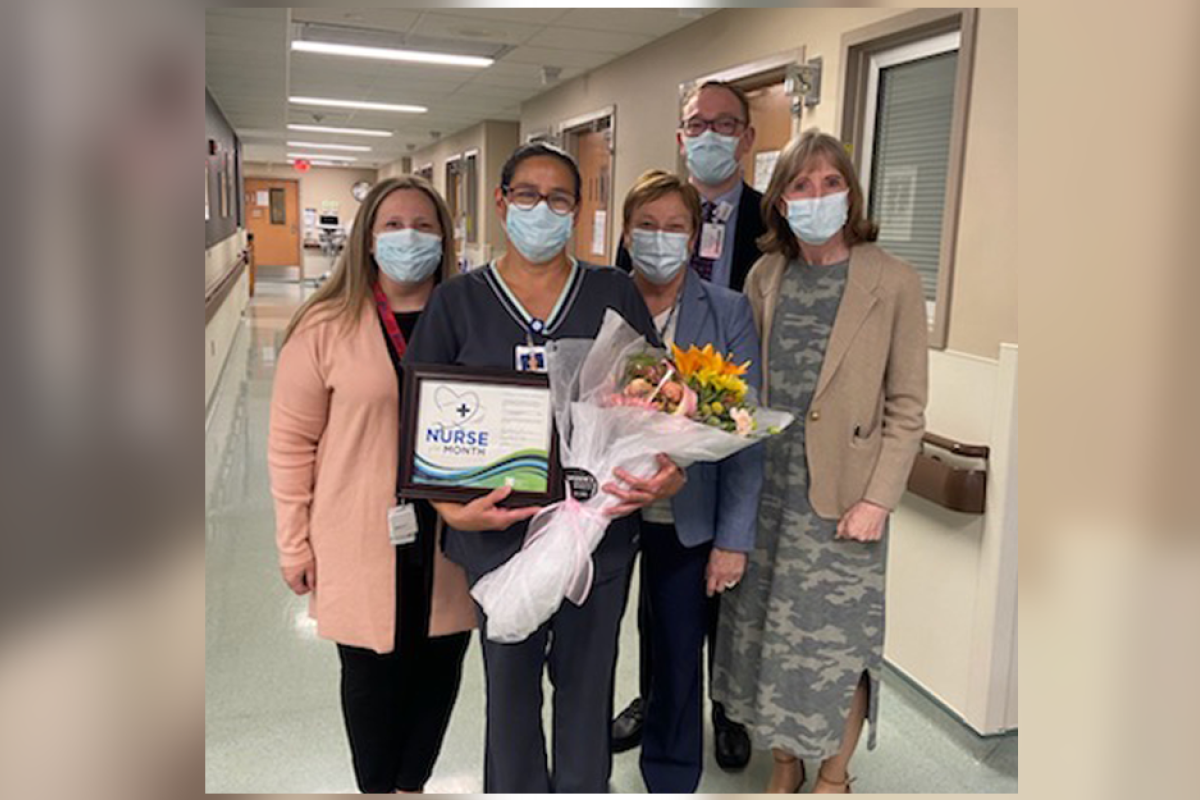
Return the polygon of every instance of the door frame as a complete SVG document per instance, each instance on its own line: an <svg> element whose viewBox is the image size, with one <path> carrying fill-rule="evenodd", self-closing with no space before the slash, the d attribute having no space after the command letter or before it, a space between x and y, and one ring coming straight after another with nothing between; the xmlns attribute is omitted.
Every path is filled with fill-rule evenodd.
<svg viewBox="0 0 1200 800"><path fill-rule="evenodd" d="M959 32L958 61L948 163L947 190L944 205L935 311L929 321L929 348L945 349L947 345L964 171L968 113L970 108L977 33L978 10L973 8L929 8L912 10L843 34L841 42L841 108L839 138L850 145L852 158L861 179L865 176L869 188L869 156L864 170L864 143L868 108L867 104L872 56L915 42L928 40L953 31Z"/></svg>
<svg viewBox="0 0 1200 800"><path fill-rule="evenodd" d="M792 64L804 64L806 56L806 45L802 45L752 61L746 62L712 72L703 74L695 78L680 82L678 87L677 108L677 119L682 116L684 99L693 87L709 81L719 81L733 83L760 76L772 76L766 83L774 83L773 74L778 72L780 78L784 78L788 66ZM687 175L686 160L678 151L676 146L676 172L681 175ZM798 134L802 121L801 114L792 114L792 137Z"/></svg>
<svg viewBox="0 0 1200 800"><path fill-rule="evenodd" d="M608 186L609 190L606 210L605 251L604 259L615 263L615 250L612 246L614 225L613 210L615 195L615 182L617 149L616 118L617 105L613 104L562 120L547 131L553 135L563 149L571 153L571 143L568 137L602 120L608 119L608 147L609 151Z"/></svg>
<svg viewBox="0 0 1200 800"><path fill-rule="evenodd" d="M251 191L244 185L250 181L268 181L290 183L295 184L296 198L296 209L298 218L296 222L297 229L296 242L296 264L298 271L298 281L303 283L304 277L303 244L304 239L303 222L303 201L299 179L257 175L249 175L243 177L243 191L247 193ZM245 228L249 230L249 216L247 212Z"/></svg>

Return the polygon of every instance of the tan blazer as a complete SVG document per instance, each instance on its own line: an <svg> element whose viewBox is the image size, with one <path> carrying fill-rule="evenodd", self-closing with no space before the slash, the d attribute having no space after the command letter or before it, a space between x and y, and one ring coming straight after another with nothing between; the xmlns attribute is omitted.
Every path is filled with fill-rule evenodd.
<svg viewBox="0 0 1200 800"><path fill-rule="evenodd" d="M913 268L870 243L852 247L847 282L830 337L808 417L792 424L806 424L806 451L810 480L810 501L818 516L836 520L855 503L864 499L893 510L900 500L924 431L928 363L926 314L921 280ZM769 406L770 381L787 378L771 371L769 361L774 313L787 260L781 253L764 255L750 271L744 290L750 301L762 342L763 402Z"/></svg>
<svg viewBox="0 0 1200 800"><path fill-rule="evenodd" d="M396 572L394 548L389 541L386 513L394 499L398 461L399 397L397 382L374 304L365 304L360 321L350 329L310 312L281 351L274 381L268 439L268 464L276 514L276 538L281 566L297 565L316 557L316 589L309 606L321 637L385 653L394 648ZM445 558L439 545L437 550L429 630L433 637L472 629L477 621L463 570Z"/></svg>

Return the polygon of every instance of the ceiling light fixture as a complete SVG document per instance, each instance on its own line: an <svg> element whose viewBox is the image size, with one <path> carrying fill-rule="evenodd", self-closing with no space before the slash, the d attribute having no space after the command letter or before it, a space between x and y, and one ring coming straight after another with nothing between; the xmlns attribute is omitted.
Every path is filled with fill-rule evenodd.
<svg viewBox="0 0 1200 800"><path fill-rule="evenodd" d="M348 128L301 124L288 124L287 129L300 131L352 135L375 137L392 137L394 132L378 129Z"/></svg>
<svg viewBox="0 0 1200 800"><path fill-rule="evenodd" d="M354 162L358 160L356 157L331 154L326 154L296 153L290 152L286 154L288 158L297 159L304 159L309 160L316 159L338 161Z"/></svg>
<svg viewBox="0 0 1200 800"><path fill-rule="evenodd" d="M311 166L336 167L350 167L351 165L339 162L324 160L304 160L305 163ZM287 164L295 164L297 160L293 159L288 159Z"/></svg>
<svg viewBox="0 0 1200 800"><path fill-rule="evenodd" d="M350 151L364 152L368 152L372 149L366 146L326 143L298 142L290 141L286 143L288 147L318 149L324 149Z"/></svg>
<svg viewBox="0 0 1200 800"><path fill-rule="evenodd" d="M485 57L460 55L422 51L364 46L305 40L294 40L291 47L295 51L383 60L481 68L490 66L495 60Z"/></svg>
<svg viewBox="0 0 1200 800"><path fill-rule="evenodd" d="M428 111L426 107L417 105L395 104L347 100L298 96L293 96L288 99L292 104L349 108L367 110L409 113L424 113Z"/></svg>

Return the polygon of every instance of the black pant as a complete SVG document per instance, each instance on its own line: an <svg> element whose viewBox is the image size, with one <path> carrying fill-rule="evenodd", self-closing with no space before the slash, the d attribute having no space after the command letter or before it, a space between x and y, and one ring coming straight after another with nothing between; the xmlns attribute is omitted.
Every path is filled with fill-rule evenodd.
<svg viewBox="0 0 1200 800"><path fill-rule="evenodd" d="M645 599L649 591L646 585L647 575L644 547L640 572L640 584L638 609L639 651L639 692L644 704L649 695L654 666L651 638L650 610ZM719 593L705 599L705 638L707 645L707 659L710 696L716 637L719 617L720 597ZM713 716L722 723L726 721L723 705L713 702ZM645 527L654 523L643 522L643 538L646 534Z"/></svg>
<svg viewBox="0 0 1200 800"><path fill-rule="evenodd" d="M420 791L429 777L438 756L461 681L463 659L470 639L470 632L435 638L428 637L428 614L432 581L432 548L420 545L397 548L396 638L394 651L383 655L368 649L338 644L342 669L341 700L358 787L363 793L391 793L395 790ZM429 509L418 508L418 515L429 514Z"/></svg>
<svg viewBox="0 0 1200 800"><path fill-rule="evenodd" d="M641 633L641 648L652 651L654 667L644 694L645 711L640 760L641 773L650 792L685 794L695 792L700 780L703 760L703 672L701 653L709 624L711 604L706 596L705 575L712 547L711 541L689 548L680 543L675 526L643 522L641 536L641 618L648 623ZM648 671L643 669L643 682Z"/></svg>
<svg viewBox="0 0 1200 800"><path fill-rule="evenodd" d="M424 787L436 762L459 688L463 659L471 634L463 633L444 637L428 638L416 654L394 652L381 655L370 650L342 645L338 646L342 667L341 691L343 714L349 738L357 784L363 793L390 793L395 790L418 791Z"/></svg>

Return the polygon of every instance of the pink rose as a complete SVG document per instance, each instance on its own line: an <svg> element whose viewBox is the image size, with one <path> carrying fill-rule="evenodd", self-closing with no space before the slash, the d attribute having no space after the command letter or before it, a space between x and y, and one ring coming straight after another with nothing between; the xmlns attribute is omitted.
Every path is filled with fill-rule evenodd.
<svg viewBox="0 0 1200 800"><path fill-rule="evenodd" d="M649 395L653 388L651 384L642 378L635 378L624 388L624 394L633 397L645 397Z"/></svg>
<svg viewBox="0 0 1200 800"><path fill-rule="evenodd" d="M689 417L693 416L696 411L698 400L696 393L689 387L685 385L675 384L681 387L683 393L678 406L674 412L677 415Z"/></svg>

